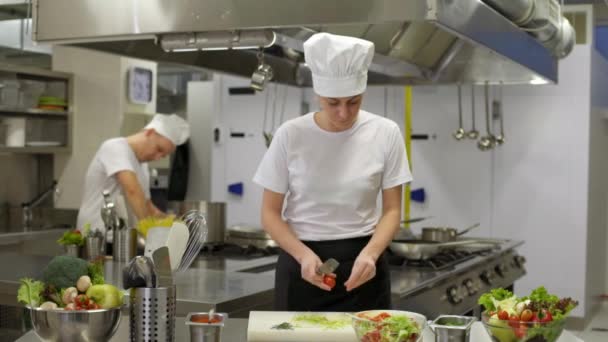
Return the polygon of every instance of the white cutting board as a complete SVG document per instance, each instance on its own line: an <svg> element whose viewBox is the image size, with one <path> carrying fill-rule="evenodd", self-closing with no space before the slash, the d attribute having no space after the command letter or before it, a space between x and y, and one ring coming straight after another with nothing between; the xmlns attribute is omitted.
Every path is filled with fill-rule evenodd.
<svg viewBox="0 0 608 342"><path fill-rule="evenodd" d="M302 312L270 311L251 311L249 317L247 336L247 342L272 342L276 341L287 342L353 342L357 341L356 336L351 324L349 324L339 329L327 329L321 326L315 326L311 324L303 324L291 330L282 330L272 329L272 327L285 322L293 323L292 318L297 315L302 314ZM307 312L304 314L314 314L323 315L330 319L334 319L347 318L350 323L350 318L344 313L335 312L313 313Z"/></svg>

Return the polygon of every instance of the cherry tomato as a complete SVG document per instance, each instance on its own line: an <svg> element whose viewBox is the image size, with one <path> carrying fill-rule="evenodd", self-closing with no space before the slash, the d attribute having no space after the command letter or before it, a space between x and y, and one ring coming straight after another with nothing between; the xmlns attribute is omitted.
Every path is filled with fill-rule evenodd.
<svg viewBox="0 0 608 342"><path fill-rule="evenodd" d="M501 320L507 320L509 319L509 315L507 311L502 310L498 312L498 318Z"/></svg>
<svg viewBox="0 0 608 342"><path fill-rule="evenodd" d="M77 307L81 307L85 309L87 309L89 305L90 302L89 297L83 294L79 294L74 300L74 304L75 303Z"/></svg>
<svg viewBox="0 0 608 342"><path fill-rule="evenodd" d="M513 328L518 328L520 325L520 317L515 314L511 314L509 317L509 322L508 324Z"/></svg>
<svg viewBox="0 0 608 342"><path fill-rule="evenodd" d="M81 232L78 230L74 230L73 233L80 235L81 235Z"/></svg>
<svg viewBox="0 0 608 342"><path fill-rule="evenodd" d="M534 315L532 311L528 309L524 309L522 312L520 317L521 321L528 322L533 320Z"/></svg>
<svg viewBox="0 0 608 342"><path fill-rule="evenodd" d="M548 310L544 309L542 309L538 314L538 318L539 322L544 323L551 322L553 319L551 314Z"/></svg>
<svg viewBox="0 0 608 342"><path fill-rule="evenodd" d="M386 319L387 318L391 317L391 315L389 313L383 312L379 314L370 319L372 321L376 322L380 322Z"/></svg>
<svg viewBox="0 0 608 342"><path fill-rule="evenodd" d="M520 339L526 337L527 333L527 327L525 324L521 324L520 326L514 329L514 333L517 338Z"/></svg>
<svg viewBox="0 0 608 342"><path fill-rule="evenodd" d="M323 283L330 287L330 289L334 289L332 288L336 285L336 281L334 277L327 275L326 274L323 278Z"/></svg>

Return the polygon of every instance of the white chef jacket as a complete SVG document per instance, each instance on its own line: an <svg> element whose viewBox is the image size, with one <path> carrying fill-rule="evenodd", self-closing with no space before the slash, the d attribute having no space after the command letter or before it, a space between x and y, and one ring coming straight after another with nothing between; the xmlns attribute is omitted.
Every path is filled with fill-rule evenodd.
<svg viewBox="0 0 608 342"><path fill-rule="evenodd" d="M361 110L356 121L350 129L338 132L325 131L316 124L312 113L287 121L277 131L253 179L254 182L269 190L286 195L283 211L283 217L301 240L314 241L345 239L371 235L381 215L381 208L376 204L381 190L408 183L412 178L400 129L396 123L383 117Z"/></svg>
<svg viewBox="0 0 608 342"><path fill-rule="evenodd" d="M82 229L86 223L90 223L92 229L99 229L105 232L105 227L100 212L103 205L103 197L102 192L107 189L110 193L110 198L117 203L119 208L123 199L121 187L114 175L119 172L127 170L135 173L147 199L150 199L149 178L149 171L148 164L139 162L134 152L128 143L126 138L114 138L106 141L102 144L96 153L86 173L82 201L77 220L77 228ZM130 212L127 223L132 228L136 223L136 216Z"/></svg>

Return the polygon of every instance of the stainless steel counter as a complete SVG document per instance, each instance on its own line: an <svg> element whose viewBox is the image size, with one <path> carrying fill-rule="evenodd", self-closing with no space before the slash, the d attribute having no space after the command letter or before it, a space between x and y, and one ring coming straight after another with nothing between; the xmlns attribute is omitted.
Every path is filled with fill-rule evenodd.
<svg viewBox="0 0 608 342"><path fill-rule="evenodd" d="M272 305L272 297L274 285L274 272L259 274L238 271L255 268L261 265L267 265L275 262L277 256L239 261L235 260L227 260L223 263L216 263L215 269L206 269L198 267L192 268L185 272L176 274L174 281L177 287L178 302L177 309L177 316L183 316L192 311L206 311L213 307L220 312L228 312L233 317L246 317L250 310L270 309ZM52 257L26 255L0 252L0 271L0 305L17 306L16 295L19 284L19 279L25 277L40 278L45 265L50 261ZM105 272L106 282L122 287L122 270L125 264L109 260L105 264Z"/></svg>
<svg viewBox="0 0 608 342"><path fill-rule="evenodd" d="M5 245L19 243L26 241L40 240L53 239L55 240L61 237L61 236L67 229L51 229L49 230L42 230L38 231L22 232L4 233L0 234L0 246Z"/></svg>
<svg viewBox="0 0 608 342"><path fill-rule="evenodd" d="M250 310L267 310L272 309L274 281L274 266L277 256L260 257L244 256L225 257L213 255L204 255L198 258L188 271L176 275L177 294L178 298L177 315L183 316L192 311L206 311L213 307L219 312L228 312L233 319L247 317ZM459 264L448 270L437 271L425 270L403 267L391 267L392 289L394 301L440 282L474 264L480 264L489 257L506 252L522 244L522 241L511 241L504 244L490 255L478 256ZM27 277L39 278L45 265L50 261L51 257L34 256L0 252L0 289L0 305L17 306L16 295L20 278ZM105 265L106 282L121 286L123 263L108 261Z"/></svg>
<svg viewBox="0 0 608 342"><path fill-rule="evenodd" d="M233 319L229 318L226 323L221 336L222 341L233 342L247 342L248 319ZM475 322L471 328L470 342L492 342L492 340L485 330L481 322ZM128 316L123 316L117 332L113 338L108 342L124 342L129 340ZM174 341L179 342L189 341L189 332L184 323L184 318L176 318L176 335ZM559 338L557 342L584 342L571 332L565 330ZM33 331L30 331L15 342L43 342ZM428 326L424 329L422 342L435 342L435 337Z"/></svg>

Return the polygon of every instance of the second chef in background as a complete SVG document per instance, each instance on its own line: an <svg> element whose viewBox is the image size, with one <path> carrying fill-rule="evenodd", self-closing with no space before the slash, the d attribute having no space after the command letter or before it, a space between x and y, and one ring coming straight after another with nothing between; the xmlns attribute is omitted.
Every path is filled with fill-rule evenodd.
<svg viewBox="0 0 608 342"><path fill-rule="evenodd" d="M402 185L412 180L400 129L395 122L360 109L367 83L367 72L374 54L374 45L369 41L319 32L304 43L306 62L313 74L313 88L319 99L321 110L307 114L287 122L279 128L254 177L254 182L264 187L262 210L262 223L264 228L281 247L275 276L275 309L294 311L353 311L390 308L390 274L383 253L398 229L401 216ZM317 271L320 265L329 258L334 258L341 262L335 273L336 286L332 290ZM381 206L376 205L380 193L382 198Z"/></svg>
<svg viewBox="0 0 608 342"><path fill-rule="evenodd" d="M148 125L138 132L127 137L113 138L105 141L98 150L89 166L85 178L83 197L78 215L77 226L81 228L88 224L95 229L104 230L104 224L100 213L103 203L102 191L108 190L113 201L120 201L121 197L126 200L128 215L128 226L134 227L137 220L147 217L164 215L150 200L149 173L147 162L161 159L174 151L177 146L183 144L189 138L190 132L188 123L176 115L156 114Z"/></svg>

